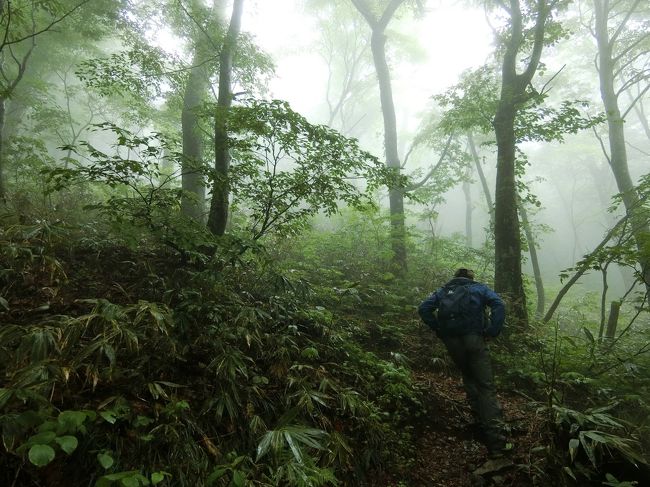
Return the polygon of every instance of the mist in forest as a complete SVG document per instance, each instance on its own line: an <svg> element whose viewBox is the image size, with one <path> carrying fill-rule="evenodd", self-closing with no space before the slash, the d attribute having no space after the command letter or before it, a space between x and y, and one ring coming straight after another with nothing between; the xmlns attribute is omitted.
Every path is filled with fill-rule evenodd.
<svg viewBox="0 0 650 487"><path fill-rule="evenodd" d="M297 486L644 485L650 477L650 307L650 171L650 4L637 0L0 0L0 430L0 485L82 486ZM478 290L449 312L441 293L454 294L459 281ZM474 325L460 332L444 328L460 316ZM468 350L453 342L459 337L479 337ZM482 357L473 368L463 356Z"/></svg>

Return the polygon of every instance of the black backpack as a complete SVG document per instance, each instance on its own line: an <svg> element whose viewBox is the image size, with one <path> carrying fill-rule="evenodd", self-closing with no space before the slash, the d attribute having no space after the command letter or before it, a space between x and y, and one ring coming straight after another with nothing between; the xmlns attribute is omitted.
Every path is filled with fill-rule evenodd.
<svg viewBox="0 0 650 487"><path fill-rule="evenodd" d="M466 284L456 284L443 287L437 314L438 319L440 323L445 329L450 330L457 329L458 332L467 325L467 321L471 315L470 310L470 292L469 287L472 283Z"/></svg>

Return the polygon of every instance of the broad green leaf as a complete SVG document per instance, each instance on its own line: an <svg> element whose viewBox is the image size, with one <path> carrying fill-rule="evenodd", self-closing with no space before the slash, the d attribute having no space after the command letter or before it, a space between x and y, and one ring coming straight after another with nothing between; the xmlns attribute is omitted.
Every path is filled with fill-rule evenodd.
<svg viewBox="0 0 650 487"><path fill-rule="evenodd" d="M106 453L98 453L97 458L100 464L104 469L108 469L114 464L114 460L112 456L110 454Z"/></svg>
<svg viewBox="0 0 650 487"><path fill-rule="evenodd" d="M165 472L155 472L151 474L151 482L154 486L164 480L165 476Z"/></svg>
<svg viewBox="0 0 650 487"><path fill-rule="evenodd" d="M86 413L79 411L64 411L59 414L57 421L63 427L65 431L77 431L85 421L87 417Z"/></svg>
<svg viewBox="0 0 650 487"><path fill-rule="evenodd" d="M53 448L48 445L37 444L31 447L28 455L30 462L36 466L42 467L48 464L53 460L55 456L55 452Z"/></svg>
<svg viewBox="0 0 650 487"><path fill-rule="evenodd" d="M232 482L235 487L243 487L245 484L246 477L244 473L241 471L237 470L233 472L233 477Z"/></svg>
<svg viewBox="0 0 650 487"><path fill-rule="evenodd" d="M32 436L27 440L27 444L31 445L42 444L47 444L51 442L56 438L56 434L52 431L46 431Z"/></svg>
<svg viewBox="0 0 650 487"><path fill-rule="evenodd" d="M68 435L64 436L55 438L56 443L58 444L65 453L70 454L76 449L78 445L78 441L76 437Z"/></svg>
<svg viewBox="0 0 650 487"><path fill-rule="evenodd" d="M121 484L122 483L124 487L140 487L141 483L139 479L137 477L133 476L131 477L126 477L121 480Z"/></svg>

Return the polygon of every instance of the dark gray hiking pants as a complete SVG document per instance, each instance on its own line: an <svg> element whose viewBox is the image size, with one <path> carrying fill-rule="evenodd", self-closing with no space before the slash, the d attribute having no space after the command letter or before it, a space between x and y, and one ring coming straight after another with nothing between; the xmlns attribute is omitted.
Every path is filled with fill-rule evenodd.
<svg viewBox="0 0 650 487"><path fill-rule="evenodd" d="M505 438L503 434L501 419L502 415L501 408L496 397L490 357L484 338L476 333L457 337L443 337L442 339L451 357L462 373L464 388L473 413L477 416L483 433L485 437L485 443L489 450L499 450L505 448Z"/></svg>

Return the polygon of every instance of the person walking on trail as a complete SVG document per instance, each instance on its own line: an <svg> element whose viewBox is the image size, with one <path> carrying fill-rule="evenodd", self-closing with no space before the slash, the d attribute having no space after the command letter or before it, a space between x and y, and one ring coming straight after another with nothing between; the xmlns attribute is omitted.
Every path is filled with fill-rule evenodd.
<svg viewBox="0 0 650 487"><path fill-rule="evenodd" d="M502 411L496 397L490 357L486 341L499 335L503 327L505 316L505 308L504 303L497 293L484 284L474 281L474 271L460 267L455 273L454 277L420 304L418 312L423 322L436 332L445 345L452 359L462 373L464 387L472 412L478 420L490 458L501 457L506 451L506 443L501 424ZM491 312L488 321L485 311L488 306Z"/></svg>

